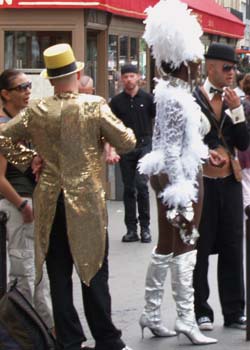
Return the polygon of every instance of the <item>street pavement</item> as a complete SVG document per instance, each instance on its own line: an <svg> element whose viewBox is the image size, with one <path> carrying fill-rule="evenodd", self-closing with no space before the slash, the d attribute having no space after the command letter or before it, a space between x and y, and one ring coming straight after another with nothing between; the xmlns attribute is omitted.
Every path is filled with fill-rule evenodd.
<svg viewBox="0 0 250 350"><path fill-rule="evenodd" d="M152 191L151 193L151 228L153 239L151 244L138 242L130 243L122 243L121 238L125 231L123 220L124 213L123 208L123 203L119 201L108 201L110 250L109 256L110 274L109 282L112 299L112 310L113 320L116 326L122 330L123 336L123 340L134 350L161 350L190 349L191 343L183 334L179 337L165 338L159 338L153 337L149 330L145 328L143 340L141 336L141 332L138 322L144 303L144 285L146 272L151 252L156 242L157 238L156 206ZM223 327L223 320L218 295L216 272L217 256L211 256L210 261L209 280L211 293L209 301L214 310L215 314L214 330L211 332L206 332L207 335L218 339L218 343L213 345L207 345L206 348L210 347L214 350L250 350L250 342L246 340L246 331L229 329ZM165 286L165 293L162 308L162 318L164 322L169 328L173 329L176 316L175 304L171 294L170 274L168 274ZM88 338L88 344L93 345L94 343L86 323L82 306L81 291L77 275L74 273L74 297L75 303ZM195 349L204 349L204 346L195 345Z"/></svg>

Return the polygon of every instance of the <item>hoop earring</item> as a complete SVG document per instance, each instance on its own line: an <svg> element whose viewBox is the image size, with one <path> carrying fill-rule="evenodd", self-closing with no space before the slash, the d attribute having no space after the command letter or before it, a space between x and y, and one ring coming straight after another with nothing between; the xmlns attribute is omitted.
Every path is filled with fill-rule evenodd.
<svg viewBox="0 0 250 350"><path fill-rule="evenodd" d="M191 78L191 70L189 64L187 64L188 79L188 85L189 83L191 94L193 90L193 82Z"/></svg>
<svg viewBox="0 0 250 350"><path fill-rule="evenodd" d="M161 68L163 67L159 67L159 69L158 69L160 74L162 78L163 79L167 79L168 75L169 74L165 73L165 71Z"/></svg>

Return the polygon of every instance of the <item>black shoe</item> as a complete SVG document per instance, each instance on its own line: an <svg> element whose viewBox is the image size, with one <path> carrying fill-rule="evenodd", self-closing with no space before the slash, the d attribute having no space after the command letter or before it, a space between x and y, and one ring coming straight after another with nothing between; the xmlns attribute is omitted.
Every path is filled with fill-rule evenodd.
<svg viewBox="0 0 250 350"><path fill-rule="evenodd" d="M152 240L151 234L149 228L142 228L141 231L141 242L144 243L150 243Z"/></svg>
<svg viewBox="0 0 250 350"><path fill-rule="evenodd" d="M136 231L128 230L128 231L122 238L122 242L134 242L139 241L139 239L138 235Z"/></svg>
<svg viewBox="0 0 250 350"><path fill-rule="evenodd" d="M241 316L232 321L231 320L229 321L225 321L224 326L228 328L238 329L242 330L246 330L247 322L246 318L245 316Z"/></svg>

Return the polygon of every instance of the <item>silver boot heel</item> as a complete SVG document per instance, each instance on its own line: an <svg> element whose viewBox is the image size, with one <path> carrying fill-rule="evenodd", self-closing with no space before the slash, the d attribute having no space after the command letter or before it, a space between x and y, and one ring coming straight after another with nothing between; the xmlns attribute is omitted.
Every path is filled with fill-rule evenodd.
<svg viewBox="0 0 250 350"><path fill-rule="evenodd" d="M153 321L153 322L148 318L146 314L142 314L139 320L139 324L141 328L142 332L142 338L144 338L144 328L148 328L152 333L154 336L159 337L170 337L175 336L178 334L174 331L170 330L161 323L157 324Z"/></svg>
<svg viewBox="0 0 250 350"><path fill-rule="evenodd" d="M198 345L204 345L217 343L217 339L211 338L203 335L199 329L195 319L194 308L194 301L193 278L193 270L195 265L197 252L198 251L195 250L173 257L171 264L172 288L173 296L176 302L177 316L175 327L175 331L179 334L184 334L193 344Z"/></svg>
<svg viewBox="0 0 250 350"><path fill-rule="evenodd" d="M163 298L164 290L164 283L167 275L167 271L170 262L172 258L172 253L167 255L155 254L155 247L152 254L150 263L148 267L146 278L145 293L145 299L146 303L142 314L139 320L139 324L141 328L142 332L142 339L144 336L144 329L147 328L157 337L168 337L175 336L176 332L170 330L163 325L161 319L160 309Z"/></svg>
<svg viewBox="0 0 250 350"><path fill-rule="evenodd" d="M213 344L217 343L217 339L212 338L206 336L202 334L195 320L193 320L193 323L189 324L184 320L181 320L180 318L176 320L175 329L178 335L180 334L184 334L193 344L198 345L204 345Z"/></svg>

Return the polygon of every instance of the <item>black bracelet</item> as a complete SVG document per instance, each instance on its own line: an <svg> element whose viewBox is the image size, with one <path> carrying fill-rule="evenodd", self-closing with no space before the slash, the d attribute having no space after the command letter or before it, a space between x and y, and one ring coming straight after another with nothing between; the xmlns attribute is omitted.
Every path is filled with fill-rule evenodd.
<svg viewBox="0 0 250 350"><path fill-rule="evenodd" d="M23 200L23 201L18 208L19 211L21 211L25 208L26 204L27 206L28 200L27 199Z"/></svg>

